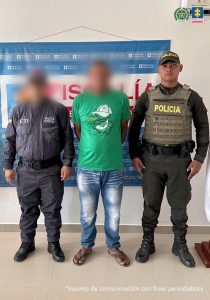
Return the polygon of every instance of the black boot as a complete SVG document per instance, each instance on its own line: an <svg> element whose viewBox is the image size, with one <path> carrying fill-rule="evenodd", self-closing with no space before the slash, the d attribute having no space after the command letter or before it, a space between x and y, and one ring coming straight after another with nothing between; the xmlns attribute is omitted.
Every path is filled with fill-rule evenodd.
<svg viewBox="0 0 210 300"><path fill-rule="evenodd" d="M147 261L148 261L150 254L152 254L155 252L154 235L154 229L147 228L143 228L143 233L144 231L143 238L141 246L137 252L135 258L137 262L139 262L143 263Z"/></svg>
<svg viewBox="0 0 210 300"><path fill-rule="evenodd" d="M184 233L184 234L180 232L181 233L175 233L174 239L174 243L172 249L172 253L177 256L178 256L180 260L182 263L183 264L188 267L195 267L195 261L193 257L189 251L187 246L186 237L185 239L186 233Z"/></svg>
<svg viewBox="0 0 210 300"><path fill-rule="evenodd" d="M16 253L14 257L14 259L15 261L20 262L26 259L29 253L35 250L35 246L34 242L29 243L25 242L23 242L20 247L18 251Z"/></svg>
<svg viewBox="0 0 210 300"><path fill-rule="evenodd" d="M53 259L57 262L62 262L66 259L65 258L64 254L60 246L59 242L48 242L48 252L52 254Z"/></svg>

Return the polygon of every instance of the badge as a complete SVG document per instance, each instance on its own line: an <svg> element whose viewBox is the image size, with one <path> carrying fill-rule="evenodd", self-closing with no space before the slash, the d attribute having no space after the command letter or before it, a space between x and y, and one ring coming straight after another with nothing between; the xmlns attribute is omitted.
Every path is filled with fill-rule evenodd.
<svg viewBox="0 0 210 300"><path fill-rule="evenodd" d="M202 7L196 6L192 6L192 23L203 23L204 19L204 8Z"/></svg>
<svg viewBox="0 0 210 300"><path fill-rule="evenodd" d="M189 9L183 8L177 8L174 13L175 20L181 22L183 22L188 21L190 14L188 10Z"/></svg>

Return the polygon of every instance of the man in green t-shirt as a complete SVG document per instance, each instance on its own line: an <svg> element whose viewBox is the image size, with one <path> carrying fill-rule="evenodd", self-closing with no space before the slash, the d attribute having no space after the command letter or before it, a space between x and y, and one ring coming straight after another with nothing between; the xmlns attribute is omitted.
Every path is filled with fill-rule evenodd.
<svg viewBox="0 0 210 300"><path fill-rule="evenodd" d="M104 223L108 253L115 258L118 263L123 266L128 266L130 262L126 254L120 250L119 222L120 220L120 210L123 188L123 163L122 144L125 139L128 121L130 116L129 102L127 97L124 93L110 89L110 82L111 74L108 65L103 61L97 61L92 64L87 75L89 90L77 96L73 103L73 107L72 118L74 125L76 135L79 140L79 150L77 180L79 190L81 211L80 216L82 231L81 243L82 247L74 257L74 263L81 266L85 261L88 255L92 252L92 248L95 244L96 232L95 224L99 195L101 192L105 214L105 223Z"/></svg>

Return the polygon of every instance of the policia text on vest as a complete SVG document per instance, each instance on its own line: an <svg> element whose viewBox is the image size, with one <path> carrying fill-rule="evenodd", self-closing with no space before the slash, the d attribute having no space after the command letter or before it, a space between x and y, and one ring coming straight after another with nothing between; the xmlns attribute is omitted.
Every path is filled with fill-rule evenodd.
<svg viewBox="0 0 210 300"><path fill-rule="evenodd" d="M155 114L155 112L158 112L171 113L176 114L180 114L182 113L181 106L179 105L171 105L159 104L155 104L153 109Z"/></svg>
<svg viewBox="0 0 210 300"><path fill-rule="evenodd" d="M172 95L164 95L159 88L153 88L148 91L148 95L150 100L150 107L146 113L145 120L145 132L144 137L148 142L155 143L159 145L176 145L188 141L192 140L192 129L191 125L192 121L192 114L188 106L188 100L190 95L190 91L188 86L184 85L183 87L178 87L177 91Z"/></svg>

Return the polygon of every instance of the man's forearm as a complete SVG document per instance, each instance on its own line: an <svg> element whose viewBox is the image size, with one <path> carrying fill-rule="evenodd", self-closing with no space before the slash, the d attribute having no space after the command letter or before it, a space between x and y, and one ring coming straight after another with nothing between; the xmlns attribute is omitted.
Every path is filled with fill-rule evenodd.
<svg viewBox="0 0 210 300"><path fill-rule="evenodd" d="M64 137L65 141L64 145L63 160L64 165L71 167L75 154L74 142L74 138L72 129L70 125L68 125L65 131L65 135Z"/></svg>
<svg viewBox="0 0 210 300"><path fill-rule="evenodd" d="M76 136L78 140L80 140L81 132L79 131L80 132L76 131L75 132Z"/></svg>
<svg viewBox="0 0 210 300"><path fill-rule="evenodd" d="M209 145L209 143L207 143L203 145L199 145L196 150L196 153L194 159L201 162L205 162L203 161L205 160Z"/></svg>
<svg viewBox="0 0 210 300"><path fill-rule="evenodd" d="M12 116L8 124L5 134L4 154L4 166L6 170L14 169L13 168L14 163L16 156L16 132L15 123L16 117L14 111L14 109L12 115Z"/></svg>
<svg viewBox="0 0 210 300"><path fill-rule="evenodd" d="M132 114L131 119L128 137L129 143L129 154L131 159L133 159L139 156L138 150L139 138L142 125L144 121L145 117L146 110L145 101L147 98L147 94L143 93L138 100Z"/></svg>
<svg viewBox="0 0 210 300"><path fill-rule="evenodd" d="M196 142L197 146L195 158L194 159L202 162L204 161L208 150L209 144L209 128L208 119L207 115L206 115L202 123L198 126L197 124L196 133Z"/></svg>
<svg viewBox="0 0 210 300"><path fill-rule="evenodd" d="M128 122L129 121L126 120L122 121L121 126L121 139L122 145L125 141L126 135L128 126Z"/></svg>
<svg viewBox="0 0 210 300"><path fill-rule="evenodd" d="M194 100L192 108L193 114L193 121L196 131L196 146L197 144L196 154L194 158L196 160L203 162L206 156L208 150L209 144L209 124L207 110L203 102L201 97L197 94L195 94L193 100Z"/></svg>
<svg viewBox="0 0 210 300"><path fill-rule="evenodd" d="M16 155L16 150L15 143L9 140L6 140L5 144L4 153L4 166L6 170L14 169L13 168Z"/></svg>
<svg viewBox="0 0 210 300"><path fill-rule="evenodd" d="M129 143L129 154L131 159L138 157L138 147L140 131L141 131L142 122L134 118L130 125L128 137Z"/></svg>
<svg viewBox="0 0 210 300"><path fill-rule="evenodd" d="M121 133L121 139L122 145L125 141L126 133L126 130L123 130Z"/></svg>
<svg viewBox="0 0 210 300"><path fill-rule="evenodd" d="M80 140L81 132L81 128L79 124L74 124L74 128L75 134L78 140Z"/></svg>
<svg viewBox="0 0 210 300"><path fill-rule="evenodd" d="M4 165L5 170L9 170L13 169L14 165L14 160L5 160Z"/></svg>

